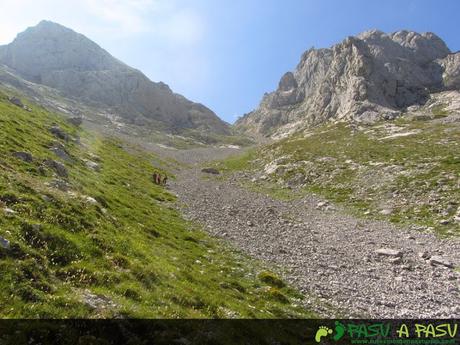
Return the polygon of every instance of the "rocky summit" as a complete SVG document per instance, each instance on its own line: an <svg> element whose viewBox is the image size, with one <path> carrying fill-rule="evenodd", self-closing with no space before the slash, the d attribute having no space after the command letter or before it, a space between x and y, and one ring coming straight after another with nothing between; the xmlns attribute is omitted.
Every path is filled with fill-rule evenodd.
<svg viewBox="0 0 460 345"><path fill-rule="evenodd" d="M408 107L424 105L433 93L460 89L460 52L452 53L442 39L432 33L418 33L404 30L388 34L373 29L354 37L349 37L340 43L327 49L310 49L303 54L300 62L294 72L287 72L281 79L277 90L265 95L257 109L245 115L236 122L237 128L255 135L277 137L284 136L297 130L326 122L330 120L341 120L366 123L395 118L405 112Z"/></svg>
<svg viewBox="0 0 460 345"><path fill-rule="evenodd" d="M43 85L58 91L61 96L92 106L115 117L121 122L144 126L175 133L185 129L195 129L221 135L229 134L229 126L218 118L215 113L203 105L195 103L172 91L166 84L153 82L139 71L126 65L115 58L88 38L65 27L49 21L42 21L37 26L29 28L18 35L13 42L5 46L0 46L0 66L8 68L8 82L17 88L30 88L30 84L25 85L21 80L34 84Z"/></svg>

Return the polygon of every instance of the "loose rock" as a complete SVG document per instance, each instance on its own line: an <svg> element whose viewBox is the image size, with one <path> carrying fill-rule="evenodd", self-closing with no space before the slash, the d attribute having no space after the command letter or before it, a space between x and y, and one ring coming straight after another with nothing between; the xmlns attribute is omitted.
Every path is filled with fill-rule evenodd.
<svg viewBox="0 0 460 345"><path fill-rule="evenodd" d="M316 312L323 317L335 317L337 310L348 317L396 318L401 317L449 317L460 298L460 294L455 289L459 281L449 280L448 273L455 273L447 269L437 269L421 261L417 254L429 248L430 252L447 257L453 262L460 262L460 243L456 238L438 239L433 232L422 232L417 229L397 227L387 221L359 220L339 210L325 212L316 209L319 199L312 194L296 200L279 200L240 186L254 178L254 174L236 174L228 179L202 179L201 170L192 164L203 164L204 159L214 160L223 158L220 150L208 148L204 149L171 152L170 156L192 167L179 170L170 187L180 200L178 205L188 218L200 223L211 234L227 241L244 253L263 261L275 264L286 269L283 278L307 296L302 303L305 307ZM396 250L395 256L385 256L386 260L376 260L378 248ZM320 296L327 299L327 304L333 306L333 311L321 303ZM436 292L434 299L426 298L428 293ZM248 221L252 222L258 226L247 226ZM301 226L287 226L288 222ZM394 280L401 275L403 279ZM426 289L420 288L425 283Z"/></svg>
<svg viewBox="0 0 460 345"><path fill-rule="evenodd" d="M73 125L78 127L79 125L80 127L83 121L83 118L81 117L73 117L68 119L67 118L67 122Z"/></svg>
<svg viewBox="0 0 460 345"><path fill-rule="evenodd" d="M376 249L375 253L381 255L385 256L398 257L402 257L403 255L402 251L391 249L386 248L382 248L377 250Z"/></svg>
<svg viewBox="0 0 460 345"><path fill-rule="evenodd" d="M439 256L432 256L429 261L431 265L436 266L434 265L439 265L444 266L449 268L453 268L454 266L454 265L449 259Z"/></svg>
<svg viewBox="0 0 460 345"><path fill-rule="evenodd" d="M9 100L11 103L19 107L24 108L24 105L20 99L16 97L10 97Z"/></svg>
<svg viewBox="0 0 460 345"><path fill-rule="evenodd" d="M66 150L63 145L59 144L57 144L51 148L50 149L55 155L63 160L70 162L73 161L73 160L69 154Z"/></svg>
<svg viewBox="0 0 460 345"><path fill-rule="evenodd" d="M68 192L71 188L71 185L67 182L63 180L55 179L51 181L49 185L53 188L59 189L60 190L64 192Z"/></svg>
<svg viewBox="0 0 460 345"><path fill-rule="evenodd" d="M4 248L5 249L10 249L10 241L6 239L1 236L0 237L0 247Z"/></svg>
<svg viewBox="0 0 460 345"><path fill-rule="evenodd" d="M16 214L16 211L12 210L14 209L9 208L5 208L3 209L5 213L5 214L9 215L13 215Z"/></svg>
<svg viewBox="0 0 460 345"><path fill-rule="evenodd" d="M201 171L201 172L211 174L220 174L220 173L217 169L213 168L203 168Z"/></svg>
<svg viewBox="0 0 460 345"><path fill-rule="evenodd" d="M100 169L100 165L98 163L91 161L87 160L85 163L88 168L95 171L99 171Z"/></svg>
<svg viewBox="0 0 460 345"><path fill-rule="evenodd" d="M97 200L92 197L88 196L86 196L85 195L84 200L87 202L92 205L94 205L98 204Z"/></svg>
<svg viewBox="0 0 460 345"><path fill-rule="evenodd" d="M44 164L55 171L56 172L58 176L66 178L68 177L68 173L67 169L62 163L49 159L48 159L44 161Z"/></svg>
<svg viewBox="0 0 460 345"><path fill-rule="evenodd" d="M69 140L69 135L58 126L56 125L53 126L49 128L49 130L54 136L60 139L67 141Z"/></svg>
<svg viewBox="0 0 460 345"><path fill-rule="evenodd" d="M17 158L25 162L31 163L33 160L33 155L27 152L20 151L18 152L13 152L12 155Z"/></svg>

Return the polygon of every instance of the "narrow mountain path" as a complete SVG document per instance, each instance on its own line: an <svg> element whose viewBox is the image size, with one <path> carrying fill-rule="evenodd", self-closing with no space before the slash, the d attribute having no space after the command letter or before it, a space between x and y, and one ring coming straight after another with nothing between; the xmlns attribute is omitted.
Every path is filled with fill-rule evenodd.
<svg viewBox="0 0 460 345"><path fill-rule="evenodd" d="M280 201L259 193L250 191L242 187L238 176L224 179L202 173L200 168L205 161L223 158L238 151L233 149L200 149L196 150L162 152L187 164L177 174L177 179L171 182L169 188L178 195L182 210L186 217L202 224L210 234L226 240L242 251L254 257L278 265L284 272L284 278L306 295L304 305L326 317L341 315L347 317L364 317L387 318L412 317L419 318L460 317L460 272L435 261L449 260L458 266L460 262L460 241L440 239L431 234L396 227L385 222L363 220L352 217L339 208L317 208L320 201L316 196L309 196L293 201Z"/></svg>

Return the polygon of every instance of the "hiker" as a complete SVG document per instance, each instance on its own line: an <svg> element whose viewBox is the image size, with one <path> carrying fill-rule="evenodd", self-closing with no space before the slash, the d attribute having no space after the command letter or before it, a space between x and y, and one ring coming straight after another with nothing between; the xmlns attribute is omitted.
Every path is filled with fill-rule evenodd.
<svg viewBox="0 0 460 345"><path fill-rule="evenodd" d="M158 185L161 185L161 174L157 174L156 177L156 182L154 182Z"/></svg>
<svg viewBox="0 0 460 345"><path fill-rule="evenodd" d="M165 175L162 182L163 186L166 186L168 178L166 174Z"/></svg>

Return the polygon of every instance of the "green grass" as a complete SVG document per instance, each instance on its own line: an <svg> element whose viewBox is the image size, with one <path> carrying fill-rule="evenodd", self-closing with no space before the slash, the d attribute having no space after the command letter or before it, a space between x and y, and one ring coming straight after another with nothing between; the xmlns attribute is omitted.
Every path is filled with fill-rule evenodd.
<svg viewBox="0 0 460 345"><path fill-rule="evenodd" d="M402 118L392 122L382 122L353 131L351 127L343 123L326 125L313 129L308 134L297 134L288 138L260 148L247 154L216 163L217 167L228 173L241 170L247 170L250 176L257 176L267 164L277 159L282 170L254 183L246 181L245 185L252 189L283 199L292 199L311 193L320 195L331 201L344 205L350 211L359 216L388 220L400 224L413 224L434 229L440 234L456 235L460 234L460 225L452 220L459 205L460 200L460 127L457 123L445 124L435 121L412 121ZM299 174L303 175L303 184L289 187L289 181ZM390 126L397 127L399 133L412 133L411 135L391 137L392 133ZM442 109L432 109L437 117L446 115ZM385 208L390 208L393 212L388 215L380 214ZM447 225L440 224L443 219L451 220Z"/></svg>
<svg viewBox="0 0 460 345"><path fill-rule="evenodd" d="M217 162L217 167L220 171L227 172L231 172L251 169L254 165L252 163L253 159L255 159L256 149L250 149L241 154L237 155L233 155L222 161Z"/></svg>
<svg viewBox="0 0 460 345"><path fill-rule="evenodd" d="M212 133L203 133L202 131L190 129L187 129L180 133L186 137L191 138L201 143L208 145L214 145L218 144L223 145L235 145L243 147L249 146L254 143L251 139L235 131L234 131L228 135L220 135Z"/></svg>
<svg viewBox="0 0 460 345"><path fill-rule="evenodd" d="M445 111L445 106L441 105L435 105L437 106L433 106L431 110L433 115L438 118L440 118L445 117L449 115L449 113L446 109Z"/></svg>
<svg viewBox="0 0 460 345"><path fill-rule="evenodd" d="M158 158L120 141L73 128L56 115L28 103L32 110L28 112L9 103L4 94L0 94L0 213L0 236L10 241L11 249L0 249L0 316L4 318L133 317L144 318L225 318L229 317L262 318L311 317L315 315L298 306L301 295L277 278L274 282L258 276L267 269L262 263L252 260L213 238L183 219L174 208L175 198L163 188L152 183L150 177L155 167L150 163ZM42 166L43 159L58 159L49 149L50 143L58 141L64 146L73 160L64 163L69 172L70 192L63 192L49 185L56 178L51 170ZM55 139L47 130L54 122L74 138L80 137L80 143L73 141L65 142ZM28 151L34 156L34 162L27 163L13 157L12 151ZM99 172L86 167L85 160L96 160L100 165ZM88 298L96 299L95 308L88 305ZM13 209L14 214L3 214L5 208Z"/></svg>

